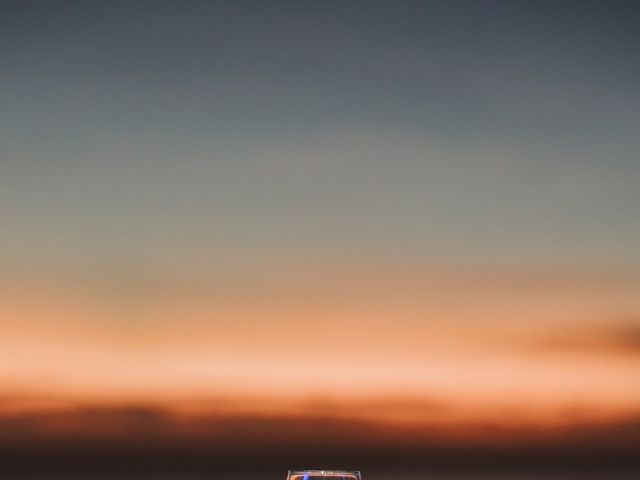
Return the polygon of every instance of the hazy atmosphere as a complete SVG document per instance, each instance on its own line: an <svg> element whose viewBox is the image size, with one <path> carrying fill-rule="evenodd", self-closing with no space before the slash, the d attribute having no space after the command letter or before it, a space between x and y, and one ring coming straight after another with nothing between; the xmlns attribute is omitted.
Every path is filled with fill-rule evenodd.
<svg viewBox="0 0 640 480"><path fill-rule="evenodd" d="M40 472L130 473L257 472L283 480L289 467L363 468L364 480L404 466L420 475L470 469L639 471L640 447L640 8L634 2L486 1L377 2L111 1L0 1L0 460L14 474Z"/></svg>

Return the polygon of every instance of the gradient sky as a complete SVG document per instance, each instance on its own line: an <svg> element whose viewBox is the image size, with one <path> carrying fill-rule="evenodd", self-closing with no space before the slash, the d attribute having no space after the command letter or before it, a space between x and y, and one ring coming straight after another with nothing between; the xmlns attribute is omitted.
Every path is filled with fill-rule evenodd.
<svg viewBox="0 0 640 480"><path fill-rule="evenodd" d="M0 393L5 410L70 402L157 402L201 409L203 398L235 398L237 408L278 411L313 408L293 402L314 397L337 405L336 415L439 421L504 418L505 407L516 421L566 422L579 417L637 416L640 399L640 74L640 9L632 2L273 2L19 2L0 3ZM386 399L382 409L370 399Z"/></svg>

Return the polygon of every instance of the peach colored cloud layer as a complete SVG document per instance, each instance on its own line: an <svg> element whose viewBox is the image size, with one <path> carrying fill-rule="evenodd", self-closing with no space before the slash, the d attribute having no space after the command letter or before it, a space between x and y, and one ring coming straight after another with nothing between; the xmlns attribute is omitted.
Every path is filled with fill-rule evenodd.
<svg viewBox="0 0 640 480"><path fill-rule="evenodd" d="M504 419L507 411L510 423L550 425L634 416L640 403L638 327L640 277L618 270L578 271L492 270L373 264L335 266L301 265L250 271L232 276L211 273L107 272L24 275L1 279L0 335L0 409L9 412L83 405L126 405L137 402L183 411L302 415L327 410L333 417L450 424Z"/></svg>

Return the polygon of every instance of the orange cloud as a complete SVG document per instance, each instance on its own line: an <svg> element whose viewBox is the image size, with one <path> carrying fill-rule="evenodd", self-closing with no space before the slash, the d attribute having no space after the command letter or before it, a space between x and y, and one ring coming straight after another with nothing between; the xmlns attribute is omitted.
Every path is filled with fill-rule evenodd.
<svg viewBox="0 0 640 480"><path fill-rule="evenodd" d="M512 418L554 425L570 411L606 418L633 415L640 399L640 384L636 381L640 358L636 353L633 313L640 311L637 289L640 280L627 272L585 275L580 272L492 271L355 264L329 267L303 266L236 273L227 278L209 273L192 274L128 273L120 280L116 274L63 275L52 279L41 273L32 281L2 282L0 369L3 393L23 395L23 401L13 401L13 410L47 404L126 404L133 401L168 407L202 404L205 398L233 398L252 411L267 413L296 411L296 404L315 398L342 406L338 414L409 421L486 421L509 411ZM426 399L448 409L400 409L351 408L347 405L363 398L382 399L392 396L401 405Z"/></svg>

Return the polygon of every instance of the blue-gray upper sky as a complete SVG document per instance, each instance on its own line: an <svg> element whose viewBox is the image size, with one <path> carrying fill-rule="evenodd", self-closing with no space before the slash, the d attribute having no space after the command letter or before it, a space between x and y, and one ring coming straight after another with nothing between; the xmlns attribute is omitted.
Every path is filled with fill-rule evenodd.
<svg viewBox="0 0 640 480"><path fill-rule="evenodd" d="M265 260L286 257L396 257L443 262L616 265L637 263L640 228L640 10L634 2L457 1L427 2L198 2L42 2L0 2L0 219L3 262L160 262L183 257L215 264L225 258Z"/></svg>

